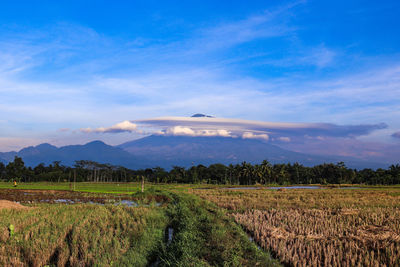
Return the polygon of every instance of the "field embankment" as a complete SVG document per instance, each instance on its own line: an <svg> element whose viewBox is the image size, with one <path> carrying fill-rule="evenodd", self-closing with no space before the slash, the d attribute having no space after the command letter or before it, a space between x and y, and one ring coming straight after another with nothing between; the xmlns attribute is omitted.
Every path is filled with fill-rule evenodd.
<svg viewBox="0 0 400 267"><path fill-rule="evenodd" d="M184 194L176 195L175 204L169 207L168 214L171 219L171 224L175 233L173 242L169 245L161 256L164 265L169 266L280 266L279 262L271 258L270 254L262 250L258 249L256 245L250 241L246 233L215 205L194 196Z"/></svg>

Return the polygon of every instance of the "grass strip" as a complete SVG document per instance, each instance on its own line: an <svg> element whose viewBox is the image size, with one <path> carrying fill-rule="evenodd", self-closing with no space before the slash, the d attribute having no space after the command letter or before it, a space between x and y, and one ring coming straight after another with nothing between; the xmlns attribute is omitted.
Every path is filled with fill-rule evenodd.
<svg viewBox="0 0 400 267"><path fill-rule="evenodd" d="M174 230L174 235L173 242L169 245L165 245L162 253L160 256L161 262L161 266L280 266L278 262L272 259L268 253L258 248L255 244L250 241L248 237L238 225L234 223L232 219L226 216L218 207L211 203L200 199L196 196L184 194L176 194L174 197L174 205L170 206L167 212L169 217L172 218L171 225Z"/></svg>

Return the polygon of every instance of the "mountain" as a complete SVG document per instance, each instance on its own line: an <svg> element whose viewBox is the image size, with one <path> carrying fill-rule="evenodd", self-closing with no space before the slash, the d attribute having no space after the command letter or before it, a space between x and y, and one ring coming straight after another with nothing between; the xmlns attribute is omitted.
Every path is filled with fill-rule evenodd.
<svg viewBox="0 0 400 267"><path fill-rule="evenodd" d="M254 139L248 139L224 137L201 137L179 136L169 136L153 135L147 137L122 144L118 146L137 157L143 157L144 155L150 159L153 166L159 166L169 168L174 165L189 167L188 166L200 164L207 165L215 163L231 164L240 163L244 161L252 163L259 163L266 159L273 163L290 163L298 162L307 166L312 166L318 164L344 161L347 166L354 168L363 168L368 167L372 168L387 167L386 164L367 162L348 157L342 157L311 155L304 154L287 150L266 142Z"/></svg>
<svg viewBox="0 0 400 267"><path fill-rule="evenodd" d="M208 165L215 163L234 164L246 161L252 163L260 163L266 159L272 163L290 163L298 162L306 166L311 166L324 163L333 163L344 161L348 167L360 169L365 168L387 168L387 164L368 162L348 157L309 155L287 150L267 142L254 139L248 139L225 137L201 137L150 135L143 138L125 143L114 147L99 141L95 141L82 145L71 145L58 148L49 144L28 147L16 152L0 153L0 161L6 163L13 160L15 156L22 157L27 166L35 166L41 163L49 164L55 161L61 161L62 165L72 166L76 160L90 160L102 163L108 163L134 169L145 168L152 168L158 166L169 169L174 165L188 167L199 164Z"/></svg>
<svg viewBox="0 0 400 267"><path fill-rule="evenodd" d="M12 161L17 154L17 152L13 151L11 152L0 152L0 162L4 163L5 164L10 161Z"/></svg>
<svg viewBox="0 0 400 267"><path fill-rule="evenodd" d="M7 162L12 161L15 155L22 158L27 166L35 166L41 163L49 164L55 161L61 161L62 164L72 166L76 160L91 160L103 163L109 163L115 165L120 165L128 167L135 167L139 168L143 167L135 157L120 148L111 146L99 141L95 141L82 145L71 145L58 148L49 144L43 144L36 146L27 147L17 152L0 153L0 158Z"/></svg>
<svg viewBox="0 0 400 267"><path fill-rule="evenodd" d="M198 113L191 116L192 117L197 118L201 117L214 118L213 116L202 114Z"/></svg>

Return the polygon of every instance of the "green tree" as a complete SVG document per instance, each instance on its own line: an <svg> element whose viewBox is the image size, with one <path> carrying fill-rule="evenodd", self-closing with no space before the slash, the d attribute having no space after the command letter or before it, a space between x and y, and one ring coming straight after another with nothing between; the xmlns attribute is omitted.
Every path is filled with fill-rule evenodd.
<svg viewBox="0 0 400 267"><path fill-rule="evenodd" d="M15 156L14 160L13 162L9 162L6 167L6 174L9 180L10 179L15 179L25 181L27 174L27 170L25 166L24 162L21 157Z"/></svg>

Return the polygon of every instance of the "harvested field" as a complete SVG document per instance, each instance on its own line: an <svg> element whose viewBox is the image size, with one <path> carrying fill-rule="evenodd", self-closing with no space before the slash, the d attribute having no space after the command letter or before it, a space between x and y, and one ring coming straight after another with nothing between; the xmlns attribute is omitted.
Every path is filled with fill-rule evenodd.
<svg viewBox="0 0 400 267"><path fill-rule="evenodd" d="M197 197L183 193L154 191L127 195L90 194L65 191L55 191L25 190L16 190L2 191L3 195L21 200L35 206L26 210L16 209L0 209L0 266L148 266L280 266L279 262L271 258L270 254L257 248L242 229L218 207ZM87 204L64 205L57 202L59 198L106 201L119 199L119 197L132 199L139 198L138 202L159 199L165 200L165 205L141 205L134 207L112 203L107 205ZM42 200L52 199L50 203L42 203Z"/></svg>
<svg viewBox="0 0 400 267"><path fill-rule="evenodd" d="M271 251L283 263L293 266L400 266L400 199L399 190L394 189L377 190L348 190L332 189L318 191L300 190L274 191L270 190L259 190L227 192L222 190L200 190L195 193L227 209L228 213L251 234L256 242L265 249Z"/></svg>

